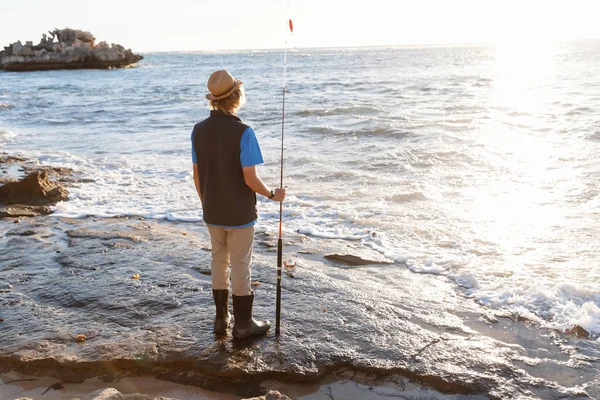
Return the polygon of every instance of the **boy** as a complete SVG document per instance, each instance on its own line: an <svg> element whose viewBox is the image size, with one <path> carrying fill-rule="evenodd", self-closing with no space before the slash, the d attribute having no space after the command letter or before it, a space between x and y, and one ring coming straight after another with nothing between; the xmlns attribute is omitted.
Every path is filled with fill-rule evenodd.
<svg viewBox="0 0 600 400"><path fill-rule="evenodd" d="M210 93L206 95L211 109L209 117L195 125L192 134L193 173L195 186L202 204L204 220L210 233L212 248L212 283L216 312L214 331L219 334L225 333L230 321L228 306L229 292L230 264L231 268L231 283L235 323L232 332L235 339L264 334L270 329L270 321L255 321L252 315L254 295L252 290L250 266L254 235L254 229L258 216L256 209L256 192L274 201L282 202L285 197L285 188L269 189L257 174L256 165L263 163L261 151L253 129L245 124L235 115L246 101L241 81L237 80L226 70L219 70L210 75L207 85Z"/></svg>

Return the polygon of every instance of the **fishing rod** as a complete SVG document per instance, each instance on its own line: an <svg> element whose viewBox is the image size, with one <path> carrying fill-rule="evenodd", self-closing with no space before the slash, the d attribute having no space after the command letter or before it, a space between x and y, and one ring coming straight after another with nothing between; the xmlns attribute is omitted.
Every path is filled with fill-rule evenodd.
<svg viewBox="0 0 600 400"><path fill-rule="evenodd" d="M283 202L280 202L279 217L279 233L277 255L277 280L276 303L276 328L275 332L278 337L280 334L281 301L282 259L283 250L282 235L282 224ZM283 188L284 164L284 133L285 111L286 76L287 62L287 39L285 42L283 72L282 101L282 115L281 138L281 153L280 158L281 162L280 169L280 188ZM291 34L293 34L293 23L290 18L288 23Z"/></svg>

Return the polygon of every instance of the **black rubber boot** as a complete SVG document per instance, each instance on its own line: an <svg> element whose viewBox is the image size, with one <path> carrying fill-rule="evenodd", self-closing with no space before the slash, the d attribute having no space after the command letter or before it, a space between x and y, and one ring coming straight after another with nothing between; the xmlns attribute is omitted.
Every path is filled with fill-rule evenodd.
<svg viewBox="0 0 600 400"><path fill-rule="evenodd" d="M229 293L229 289L223 290L213 290L213 295L216 308L216 315L214 323L214 332L218 334L222 334L226 332L230 322L230 315L228 307Z"/></svg>
<svg viewBox="0 0 600 400"><path fill-rule="evenodd" d="M240 339L252 336L265 334L270 328L270 321L254 321L252 312L253 308L254 294L253 294L246 296L237 296L233 295L233 305L235 322L233 329L233 337L236 339Z"/></svg>

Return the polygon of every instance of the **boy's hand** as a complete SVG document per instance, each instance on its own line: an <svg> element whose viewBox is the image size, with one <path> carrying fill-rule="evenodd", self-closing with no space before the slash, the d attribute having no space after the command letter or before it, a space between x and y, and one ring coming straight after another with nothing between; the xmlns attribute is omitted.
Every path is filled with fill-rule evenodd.
<svg viewBox="0 0 600 400"><path fill-rule="evenodd" d="M286 189L284 188L276 188L274 191L275 194L273 198L271 198L271 200L281 202L285 199L286 193Z"/></svg>

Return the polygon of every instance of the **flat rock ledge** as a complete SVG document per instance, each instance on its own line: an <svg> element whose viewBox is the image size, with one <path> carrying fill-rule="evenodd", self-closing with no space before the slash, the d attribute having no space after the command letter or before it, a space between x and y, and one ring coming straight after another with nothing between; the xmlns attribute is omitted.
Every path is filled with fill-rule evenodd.
<svg viewBox="0 0 600 400"><path fill-rule="evenodd" d="M24 46L20 41L11 44L0 51L0 70L15 72L66 69L100 69L123 68L139 62L143 57L118 44L109 44L103 41L97 44L96 39L90 32L66 28L66 29L49 31L50 36L43 34L40 43L35 46L32 41L27 41Z"/></svg>
<svg viewBox="0 0 600 400"><path fill-rule="evenodd" d="M197 271L210 265L207 231L197 224L179 224L135 218L93 219L66 219L47 216L23 220L17 225L0 220L0 359L0 372L13 371L29 375L54 377L65 383L100 377L107 383L131 376L152 376L167 381L198 386L210 391L234 393L242 398L266 395L266 382L318 383L337 375L363 373L382 377L397 375L438 392L470 396L474 399L587 399L600 397L600 353L597 342L541 330L525 322L487 316L492 310L481 308L443 277L415 274L401 264L362 265L351 268L336 265L316 254L353 254L350 245L330 242L331 248L323 249L323 242L287 236L286 256L297 258L295 278L284 277L282 296L282 333L278 338L272 331L264 337L234 342L230 333L216 337L212 331L214 313L210 277ZM261 283L255 287L255 317L273 320L276 279L275 256L267 248L256 246L253 267L253 281Z"/></svg>

